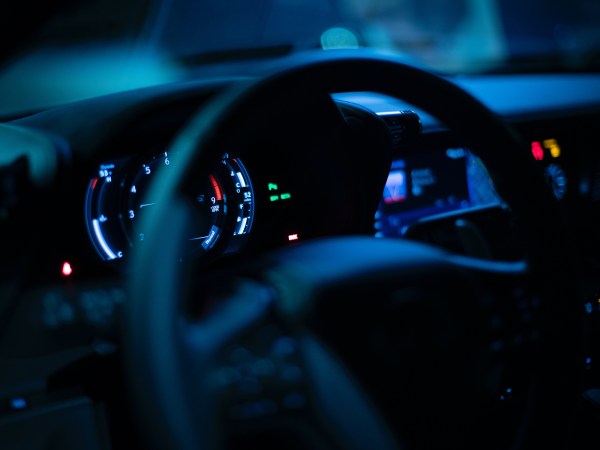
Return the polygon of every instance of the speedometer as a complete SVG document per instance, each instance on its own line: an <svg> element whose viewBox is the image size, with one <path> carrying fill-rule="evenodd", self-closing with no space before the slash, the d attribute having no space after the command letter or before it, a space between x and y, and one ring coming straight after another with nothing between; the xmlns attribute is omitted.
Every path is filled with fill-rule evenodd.
<svg viewBox="0 0 600 450"><path fill-rule="evenodd" d="M86 220L91 241L102 259L110 261L123 259L135 245L143 245L146 240L159 238L151 235L142 226L142 217L158 204L156 200L148 197L149 186L158 173L171 168L177 164L177 155L166 151L148 158L118 160L100 165L97 176L89 182L86 204ZM198 189L188 201L192 204L195 219L190 234L187 238L186 255L209 253L222 238L227 239L225 250L233 250L241 245L241 241L251 230L254 212L252 183L240 159L225 154L214 166L208 177L200 184Z"/></svg>

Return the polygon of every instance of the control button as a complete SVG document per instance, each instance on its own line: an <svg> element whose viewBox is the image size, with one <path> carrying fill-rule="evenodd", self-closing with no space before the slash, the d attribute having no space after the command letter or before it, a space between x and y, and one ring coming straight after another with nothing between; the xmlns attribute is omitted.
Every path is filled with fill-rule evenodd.
<svg viewBox="0 0 600 450"><path fill-rule="evenodd" d="M74 309L66 298L59 292L52 291L47 293L42 299L43 311L43 322L46 327L50 329L53 329L70 324L75 320L75 313Z"/></svg>
<svg viewBox="0 0 600 450"><path fill-rule="evenodd" d="M101 327L108 326L113 322L115 318L117 303L115 294L107 290L96 289L83 291L80 295L78 299L79 306L83 313L84 318L86 322L92 325Z"/></svg>

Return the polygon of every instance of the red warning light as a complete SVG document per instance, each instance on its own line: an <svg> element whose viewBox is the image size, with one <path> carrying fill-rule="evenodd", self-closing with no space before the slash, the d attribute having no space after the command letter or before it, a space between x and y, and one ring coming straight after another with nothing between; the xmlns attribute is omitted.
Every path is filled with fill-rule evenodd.
<svg viewBox="0 0 600 450"><path fill-rule="evenodd" d="M531 150L532 154L536 160L540 161L543 160L544 156L544 152L540 142L536 141L535 141L531 143Z"/></svg>
<svg viewBox="0 0 600 450"><path fill-rule="evenodd" d="M62 266L62 268L61 272L64 277L66 277L70 276L73 272L73 270L71 264L68 262L64 262Z"/></svg>
<svg viewBox="0 0 600 450"><path fill-rule="evenodd" d="M298 234L290 234L292 235L288 235L288 240L290 241L294 241L299 239Z"/></svg>

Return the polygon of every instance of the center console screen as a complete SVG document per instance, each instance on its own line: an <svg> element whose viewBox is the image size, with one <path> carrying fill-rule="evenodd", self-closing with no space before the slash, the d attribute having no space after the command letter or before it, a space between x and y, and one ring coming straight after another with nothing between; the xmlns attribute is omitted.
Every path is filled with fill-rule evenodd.
<svg viewBox="0 0 600 450"><path fill-rule="evenodd" d="M402 236L409 226L424 217L486 204L490 204L498 201L489 177L480 160L463 147L431 150L408 154L404 157L393 161L375 220L376 236Z"/></svg>

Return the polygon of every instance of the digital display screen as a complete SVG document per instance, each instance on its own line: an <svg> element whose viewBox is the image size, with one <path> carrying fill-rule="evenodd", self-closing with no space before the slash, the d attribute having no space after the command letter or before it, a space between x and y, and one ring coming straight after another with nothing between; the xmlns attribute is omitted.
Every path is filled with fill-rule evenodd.
<svg viewBox="0 0 600 450"><path fill-rule="evenodd" d="M389 205L404 202L407 198L407 187L406 172L403 170L395 170L389 174L384 190L383 197L384 203Z"/></svg>
<svg viewBox="0 0 600 450"><path fill-rule="evenodd" d="M429 150L408 154L404 157L393 161L375 220L376 236L402 236L408 226L425 217L497 201L491 182L480 160L463 148L450 148Z"/></svg>

